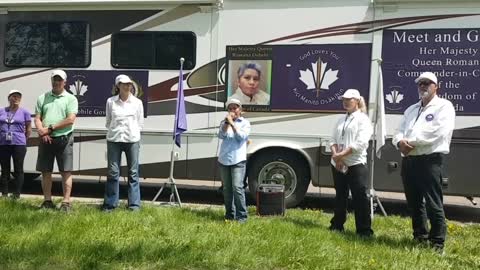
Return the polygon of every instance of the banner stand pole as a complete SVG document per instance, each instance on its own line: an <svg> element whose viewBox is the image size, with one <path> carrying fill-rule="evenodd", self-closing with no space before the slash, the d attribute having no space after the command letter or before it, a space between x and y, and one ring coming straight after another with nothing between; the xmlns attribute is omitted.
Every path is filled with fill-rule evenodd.
<svg viewBox="0 0 480 270"><path fill-rule="evenodd" d="M180 64L179 83L177 89L177 103L175 116L174 121L173 130L172 149L170 155L170 168L168 180L162 186L153 199L152 202L155 202L165 188L170 187L171 191L168 204L171 205L178 205L180 208L182 205L175 180L173 176L174 170L174 164L176 157L179 154L173 150L175 150L177 126L177 122L179 117L180 105L180 101L183 102L183 64L185 60L183 57L178 60L180 60Z"/></svg>
<svg viewBox="0 0 480 270"><path fill-rule="evenodd" d="M179 204L178 205L180 208L182 205L181 201L173 174L174 168L175 154L174 150L175 144L175 140L172 140L172 148L170 158L170 170L168 180L162 186L153 199L152 202L155 202L165 188L170 187L171 191L171 192L168 204L173 205Z"/></svg>
<svg viewBox="0 0 480 270"><path fill-rule="evenodd" d="M374 124L373 135L374 141L373 139L370 161L370 170L369 193L368 195L370 199L370 214L372 221L374 217L374 211L377 205L379 207L383 215L388 216L374 188L374 171L375 165L374 167L376 152L377 140L376 140L378 121L379 114L378 105L380 101L380 98L383 98L383 94L381 97L379 91L377 91L376 101L376 105L374 117ZM379 73L377 85L380 83L380 78L381 60L375 59L374 61L378 62ZM383 86L378 87L384 87Z"/></svg>

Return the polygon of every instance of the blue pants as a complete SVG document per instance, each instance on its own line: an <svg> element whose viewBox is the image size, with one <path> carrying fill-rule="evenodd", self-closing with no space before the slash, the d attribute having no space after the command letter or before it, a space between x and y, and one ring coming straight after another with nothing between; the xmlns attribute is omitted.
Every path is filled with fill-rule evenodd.
<svg viewBox="0 0 480 270"><path fill-rule="evenodd" d="M246 162L244 161L233 165L227 166L219 164L220 168L220 172L223 183L223 189L225 208L225 219L233 220L233 219L241 221L247 219L247 213L245 193L244 186L244 180L246 169Z"/></svg>
<svg viewBox="0 0 480 270"><path fill-rule="evenodd" d="M108 170L108 175L106 185L104 200L104 208L114 208L118 207L119 201L119 183L121 160L122 152L125 152L127 160L128 174L128 207L131 209L138 209L140 206L140 189L138 167L139 169L139 150L140 146L139 142L132 143L114 142L107 142Z"/></svg>

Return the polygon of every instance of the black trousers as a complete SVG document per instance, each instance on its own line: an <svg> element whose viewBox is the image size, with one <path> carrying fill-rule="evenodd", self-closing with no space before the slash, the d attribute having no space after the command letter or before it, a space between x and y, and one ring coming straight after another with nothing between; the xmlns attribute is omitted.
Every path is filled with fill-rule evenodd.
<svg viewBox="0 0 480 270"><path fill-rule="evenodd" d="M14 176L16 181L16 185L15 194L20 195L23 186L24 180L24 173L23 169L24 165L24 161L27 149L25 145L0 145L0 155L1 175L1 179L2 191L3 195L8 195L8 183L10 178L11 168L11 160L13 157L14 171Z"/></svg>
<svg viewBox="0 0 480 270"><path fill-rule="evenodd" d="M424 240L428 239L434 246L443 247L446 235L446 226L445 215L443 206L442 181L442 170L444 159L444 155L439 153L435 153L427 155L403 157L402 164L401 174L408 206L411 213L414 238L418 240ZM430 221L431 228L429 232L427 226L427 216Z"/></svg>
<svg viewBox="0 0 480 270"><path fill-rule="evenodd" d="M356 232L357 234L369 236L373 234L373 230L371 228L370 203L368 195L368 170L366 165L362 164L357 164L359 165L350 166L346 174L337 171L335 167L331 166L334 182L334 186L336 191L335 202L334 216L331 221L331 229L344 230L343 226L346 221L347 215L347 209L349 190L351 190L355 216Z"/></svg>

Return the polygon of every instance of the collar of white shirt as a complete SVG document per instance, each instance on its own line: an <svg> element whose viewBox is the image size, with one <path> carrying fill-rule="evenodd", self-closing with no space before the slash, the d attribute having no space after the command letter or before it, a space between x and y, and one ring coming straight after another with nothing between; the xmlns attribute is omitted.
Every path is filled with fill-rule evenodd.
<svg viewBox="0 0 480 270"><path fill-rule="evenodd" d="M126 101L121 100L119 96L120 95L117 95L113 97L113 101L117 102L118 101L126 102L131 103L131 100L132 94L130 94L127 99Z"/></svg>
<svg viewBox="0 0 480 270"><path fill-rule="evenodd" d="M427 105L426 107L438 105L441 101L441 100L436 94L432 99ZM417 103L417 107L421 107L422 105L422 100L420 99L421 100Z"/></svg>
<svg viewBox="0 0 480 270"><path fill-rule="evenodd" d="M350 116L356 117L361 113L362 113L360 109L357 110L349 115L348 114L348 113L345 115Z"/></svg>

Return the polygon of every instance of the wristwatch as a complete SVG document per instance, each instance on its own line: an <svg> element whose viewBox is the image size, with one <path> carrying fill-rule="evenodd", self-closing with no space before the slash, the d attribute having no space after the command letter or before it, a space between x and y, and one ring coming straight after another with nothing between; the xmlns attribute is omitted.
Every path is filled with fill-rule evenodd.
<svg viewBox="0 0 480 270"><path fill-rule="evenodd" d="M49 134L53 133L54 130L53 125L49 125L48 128Z"/></svg>

